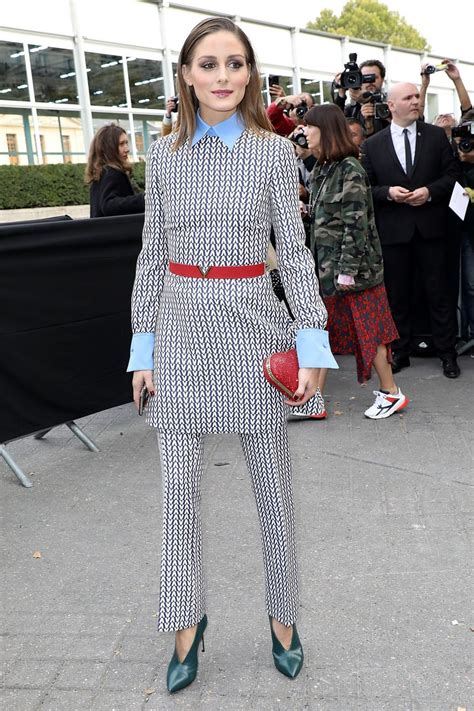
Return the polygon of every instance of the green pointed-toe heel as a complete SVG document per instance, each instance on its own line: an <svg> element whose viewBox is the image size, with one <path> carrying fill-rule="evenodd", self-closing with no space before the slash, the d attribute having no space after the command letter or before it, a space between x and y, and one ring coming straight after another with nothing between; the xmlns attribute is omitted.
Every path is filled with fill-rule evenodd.
<svg viewBox="0 0 474 711"><path fill-rule="evenodd" d="M198 666L198 650L199 644L202 640L202 650L204 653L204 632L207 626L207 617L205 614L197 626L195 637L192 645L184 660L181 663L175 649L168 667L167 678L167 688L170 693L176 692L186 687L192 683L196 677Z"/></svg>
<svg viewBox="0 0 474 711"><path fill-rule="evenodd" d="M291 642L289 650L285 649L276 636L274 631L271 617L269 616L272 639L272 652L275 665L278 671L288 677L293 679L297 677L302 668L304 657L303 650L295 624L293 624L293 629Z"/></svg>

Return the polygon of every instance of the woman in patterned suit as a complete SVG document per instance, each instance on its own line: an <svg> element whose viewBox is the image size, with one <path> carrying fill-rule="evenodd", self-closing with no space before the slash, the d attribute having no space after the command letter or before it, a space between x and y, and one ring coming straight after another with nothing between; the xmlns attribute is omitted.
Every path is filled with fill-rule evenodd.
<svg viewBox="0 0 474 711"><path fill-rule="evenodd" d="M214 433L239 433L252 480L261 528L265 573L267 610L270 618L274 663L282 673L294 678L302 667L303 653L295 625L298 607L298 592L290 459L286 426L287 408L282 396L263 378L262 363L266 355L297 345L300 384L291 405L317 409L316 367L337 367L329 349L325 326L327 313L319 295L313 260L307 247L298 204L298 181L292 143L272 132L261 100L259 71L248 37L228 18L210 18L195 26L185 42L178 62L179 113L176 131L152 144L147 157L145 223L132 300L133 334L130 364L135 404L144 385L151 395L147 410L148 422L158 430L163 486L163 529L158 630L176 631L176 642L167 677L168 691L177 691L194 681L197 669L197 652L207 623L201 560L200 486L203 435ZM271 224L274 228L282 281L296 322L292 322L272 292L271 281L264 269Z"/></svg>

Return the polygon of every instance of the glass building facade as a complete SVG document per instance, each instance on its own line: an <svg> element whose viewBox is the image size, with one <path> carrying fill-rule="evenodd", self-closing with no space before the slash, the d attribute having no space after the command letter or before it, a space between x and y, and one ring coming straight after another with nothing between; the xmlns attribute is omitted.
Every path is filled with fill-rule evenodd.
<svg viewBox="0 0 474 711"><path fill-rule="evenodd" d="M102 8L89 1L69 0L70 5L56 0L58 18L51 17L52 35L45 31L46 19L41 32L34 25L44 19L39 9L36 21L29 16L24 18L26 29L18 27L24 16L12 6L5 11L15 18L15 26L0 27L0 164L42 164L58 162L85 162L89 142L94 132L104 123L117 122L129 133L132 160L142 160L151 142L159 135L167 97L176 94L175 76L178 53L183 37L204 15L190 8L157 2L153 4L127 0L130 12L130 23L122 30L118 23L114 28L95 22L95 14ZM323 36L319 33L247 20L240 23L258 50L262 72L262 94L266 106L270 101L268 75L277 75L287 95L303 91L311 94L316 104L331 101L331 80L352 50L381 60L386 64L390 81L401 81L410 76L419 76L419 64L432 58L417 53L344 38ZM436 89L432 84L428 98L428 118L439 111L457 111L457 100L451 83L438 74ZM464 61L462 71L468 90L474 86L474 64ZM86 22L86 32L82 33L74 23L74 6ZM31 16L36 9L33 0L27 0Z"/></svg>
<svg viewBox="0 0 474 711"><path fill-rule="evenodd" d="M86 150L80 112L76 110L79 104L77 77L81 67L76 67L73 50L41 45L22 44L0 40L0 63L4 69L0 95L0 164L26 164L62 162L85 162ZM124 127L130 137L135 159L142 159L152 141L159 135L161 119L165 111L166 97L162 63L160 59L152 60L135 56L84 51L89 100L94 133L104 123L114 122ZM330 82L316 79L302 79L301 90L311 93L317 104L330 99ZM279 75L280 84L288 94L296 92L293 76ZM262 74L262 95L266 106L271 101L267 74ZM1 106L5 98L20 103L14 108ZM30 81L27 70L28 58L31 68ZM173 79L177 63L173 63ZM36 111L32 111L30 104L36 105Z"/></svg>
<svg viewBox="0 0 474 711"><path fill-rule="evenodd" d="M0 164L30 164L62 162L85 162L86 148L79 104L77 77L81 69L76 65L73 50L58 47L5 41L0 40ZM153 60L132 56L85 51L84 55L93 131L105 123L114 122L124 127L132 139L134 159L143 158L149 145L159 135L161 118L164 113L166 100L161 59ZM140 112L146 108L146 115Z"/></svg>

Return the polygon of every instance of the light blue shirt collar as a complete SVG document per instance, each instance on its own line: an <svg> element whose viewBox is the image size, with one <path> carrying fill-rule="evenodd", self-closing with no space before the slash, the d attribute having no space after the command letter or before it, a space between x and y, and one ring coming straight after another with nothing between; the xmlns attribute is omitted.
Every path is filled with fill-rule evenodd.
<svg viewBox="0 0 474 711"><path fill-rule="evenodd" d="M196 129L192 141L192 146L199 142L205 135L216 136L227 146L229 150L232 150L235 144L245 129L245 125L237 112L227 119L211 127L203 121L198 110L196 117Z"/></svg>

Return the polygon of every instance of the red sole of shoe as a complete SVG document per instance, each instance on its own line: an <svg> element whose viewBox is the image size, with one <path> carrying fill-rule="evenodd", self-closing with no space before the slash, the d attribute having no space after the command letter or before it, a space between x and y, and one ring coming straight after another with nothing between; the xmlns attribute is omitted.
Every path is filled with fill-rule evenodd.
<svg viewBox="0 0 474 711"><path fill-rule="evenodd" d="M405 397L405 399L402 405L398 408L397 412L399 412L407 406L410 402L409 398Z"/></svg>

